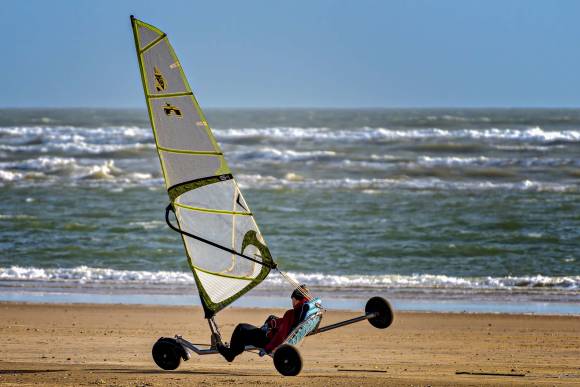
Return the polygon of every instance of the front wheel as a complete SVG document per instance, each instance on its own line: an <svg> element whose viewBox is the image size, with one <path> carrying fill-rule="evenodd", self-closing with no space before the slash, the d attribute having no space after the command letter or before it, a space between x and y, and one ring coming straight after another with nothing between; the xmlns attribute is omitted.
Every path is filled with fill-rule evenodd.
<svg viewBox="0 0 580 387"><path fill-rule="evenodd" d="M155 362L161 369L166 370L173 370L177 369L180 364L181 360L181 355L183 348L179 345L175 339L169 338L160 338L154 345L152 349L152 355Z"/></svg>
<svg viewBox="0 0 580 387"><path fill-rule="evenodd" d="M297 348L291 345L287 344L283 344L277 348L274 354L274 363L275 367L279 373L285 376L295 376L299 374L302 368L302 358Z"/></svg>
<svg viewBox="0 0 580 387"><path fill-rule="evenodd" d="M388 301L381 297L371 297L368 301L365 307L365 312L367 315L373 313L376 315L368 319L369 323L375 327L380 329L384 329L388 327L392 324L394 317L393 311Z"/></svg>

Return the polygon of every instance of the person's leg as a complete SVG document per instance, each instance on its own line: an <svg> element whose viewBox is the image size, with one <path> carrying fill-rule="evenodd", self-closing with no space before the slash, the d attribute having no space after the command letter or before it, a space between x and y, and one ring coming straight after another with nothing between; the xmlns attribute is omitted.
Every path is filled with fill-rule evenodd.
<svg viewBox="0 0 580 387"><path fill-rule="evenodd" d="M251 345L261 348L268 342L268 339L265 332L261 330L261 329L250 324L238 324L233 333L230 344L230 348L235 356L241 354L244 350L246 346Z"/></svg>
<svg viewBox="0 0 580 387"><path fill-rule="evenodd" d="M218 347L220 352L229 362L233 361L235 357L242 353L247 345L252 345L261 348L267 344L268 340L266 333L259 328L249 324L238 324L235 329L232 335L229 348L224 346Z"/></svg>
<svg viewBox="0 0 580 387"><path fill-rule="evenodd" d="M250 324L239 324L233 332L230 344L230 348L236 351L236 355L237 355L243 352L246 346L250 345L259 348L263 348L267 344L268 340L265 332L259 328L254 326Z"/></svg>

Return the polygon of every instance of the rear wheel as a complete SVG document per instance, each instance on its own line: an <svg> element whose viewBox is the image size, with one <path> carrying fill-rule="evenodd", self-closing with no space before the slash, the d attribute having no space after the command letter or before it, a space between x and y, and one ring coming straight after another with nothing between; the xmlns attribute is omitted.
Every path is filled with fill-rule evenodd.
<svg viewBox="0 0 580 387"><path fill-rule="evenodd" d="M274 363L275 367L279 373L285 376L295 376L299 374L302 368L302 358L297 348L288 344L284 344L277 348L274 354Z"/></svg>
<svg viewBox="0 0 580 387"><path fill-rule="evenodd" d="M177 369L180 364L182 355L183 349L180 344L178 344L176 340L171 338L160 338L154 345L152 349L152 355L155 362L158 366L164 370L173 370Z"/></svg>
<svg viewBox="0 0 580 387"><path fill-rule="evenodd" d="M369 323L375 327L380 329L384 329L388 327L392 324L394 316L392 309L388 301L381 297L371 297L368 301L365 307L365 311L367 315L372 313L376 316L368 319Z"/></svg>

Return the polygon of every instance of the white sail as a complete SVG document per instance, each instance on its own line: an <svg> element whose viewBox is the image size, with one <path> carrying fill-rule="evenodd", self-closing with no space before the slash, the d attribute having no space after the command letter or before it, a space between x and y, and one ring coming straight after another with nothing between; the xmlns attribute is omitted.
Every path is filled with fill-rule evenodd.
<svg viewBox="0 0 580 387"><path fill-rule="evenodd" d="M274 266L270 254L247 203L244 199L187 81L179 61L165 34L158 29L132 17L132 23L145 96L162 170L169 196L183 239L187 255L208 318L241 296L263 280Z"/></svg>

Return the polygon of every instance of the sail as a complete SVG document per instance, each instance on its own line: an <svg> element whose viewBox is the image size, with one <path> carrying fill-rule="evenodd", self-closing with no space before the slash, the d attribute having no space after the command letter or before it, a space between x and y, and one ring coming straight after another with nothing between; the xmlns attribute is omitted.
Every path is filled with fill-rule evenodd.
<svg viewBox="0 0 580 387"><path fill-rule="evenodd" d="M149 115L164 178L171 203L184 244L187 256L207 317L212 316L264 280L274 265L269 251L255 221L251 211L234 178L187 81L179 61L165 33L150 25L131 17L138 59Z"/></svg>

